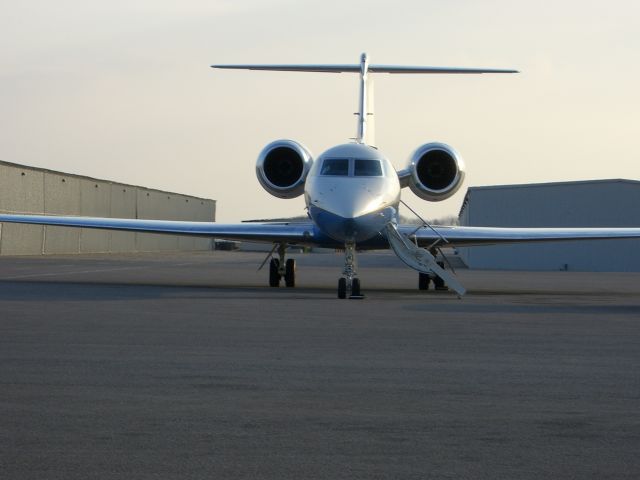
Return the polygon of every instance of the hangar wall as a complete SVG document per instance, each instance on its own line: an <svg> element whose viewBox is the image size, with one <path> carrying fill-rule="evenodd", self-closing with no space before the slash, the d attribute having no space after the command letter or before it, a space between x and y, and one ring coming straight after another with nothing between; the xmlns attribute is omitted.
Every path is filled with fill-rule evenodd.
<svg viewBox="0 0 640 480"><path fill-rule="evenodd" d="M640 181L615 179L606 180L478 187L470 187L460 213L460 224L472 226L521 227L640 227ZM459 249L460 255L469 268L484 269L531 270L618 271L640 271L640 239L576 241L473 247Z"/></svg>
<svg viewBox="0 0 640 480"><path fill-rule="evenodd" d="M216 202L212 200L86 177L5 162L0 162L0 210L6 213L36 213L128 218L205 221L215 221ZM27 255L117 252L194 250L211 250L212 239L165 235L62 227L10 224L0 224L0 255Z"/></svg>

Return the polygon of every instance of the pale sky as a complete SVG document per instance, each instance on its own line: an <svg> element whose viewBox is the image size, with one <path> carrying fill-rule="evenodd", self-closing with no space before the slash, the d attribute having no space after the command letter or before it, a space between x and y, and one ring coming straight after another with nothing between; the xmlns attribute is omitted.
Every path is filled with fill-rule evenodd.
<svg viewBox="0 0 640 480"><path fill-rule="evenodd" d="M8 161L217 199L219 222L304 214L302 197L290 201L274 198L261 188L255 176L255 159L264 145L277 138L291 138L305 145L315 156L355 135L358 83L355 75L210 70L212 63L357 63L361 52L367 51L373 63L521 69L521 75L445 76L375 75L376 144L398 169L403 168L414 149L430 140L449 143L463 155L467 168L467 184L451 199L436 204L422 201L405 189L402 198L428 219L458 212L468 186L609 178L640 179L640 60L640 2L630 0L545 2L522 0L295 1L111 0L107 2L87 0L0 0L0 159Z"/></svg>

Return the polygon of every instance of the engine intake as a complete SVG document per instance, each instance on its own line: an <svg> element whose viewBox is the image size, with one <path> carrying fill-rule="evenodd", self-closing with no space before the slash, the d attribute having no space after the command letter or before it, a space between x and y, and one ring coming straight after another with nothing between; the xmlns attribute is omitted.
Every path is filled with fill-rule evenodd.
<svg viewBox="0 0 640 480"><path fill-rule="evenodd" d="M434 201L439 201L447 199L456 193L464 181L464 163L459 154L450 146L440 143L428 143L418 148L412 155L408 169L411 173L409 180L409 185L414 194L425 200Z"/></svg>
<svg viewBox="0 0 640 480"><path fill-rule="evenodd" d="M305 180L313 161L311 155L303 145L291 140L277 140L266 146L260 153L256 165L256 174L262 187L276 197L288 199L297 197L303 193Z"/></svg>

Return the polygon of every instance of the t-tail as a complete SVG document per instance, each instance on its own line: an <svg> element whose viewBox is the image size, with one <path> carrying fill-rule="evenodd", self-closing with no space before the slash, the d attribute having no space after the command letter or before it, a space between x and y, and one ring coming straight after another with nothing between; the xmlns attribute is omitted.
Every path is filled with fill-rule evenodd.
<svg viewBox="0 0 640 480"><path fill-rule="evenodd" d="M357 129L355 141L362 144L374 145L373 100L373 80L369 73L414 74L473 74L496 73L518 73L518 70L508 69L476 68L413 66L370 64L368 54L362 53L359 64L254 64L212 65L211 68L230 69L240 69L274 71L313 72L340 73L351 72L360 74L360 91L357 118Z"/></svg>

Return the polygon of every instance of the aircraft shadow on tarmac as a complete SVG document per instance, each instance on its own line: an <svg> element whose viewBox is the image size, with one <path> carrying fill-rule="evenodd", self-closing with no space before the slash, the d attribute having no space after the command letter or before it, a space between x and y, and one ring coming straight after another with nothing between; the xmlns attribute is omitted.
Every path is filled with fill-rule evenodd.
<svg viewBox="0 0 640 480"><path fill-rule="evenodd" d="M166 281L146 282L116 281L92 281L62 280L57 278L44 280L22 279L0 280L0 301L26 301L36 298L48 302L97 300L104 301L122 299L137 299L170 298L174 297L213 298L220 300L227 298L237 298L277 300L337 300L333 286L321 287L296 287L295 289L271 288L267 286L243 283L230 284L195 283ZM402 299L423 297L433 299L442 299L457 300L457 296L450 292L422 292L412 289L369 288L364 297L378 300L391 298Z"/></svg>

